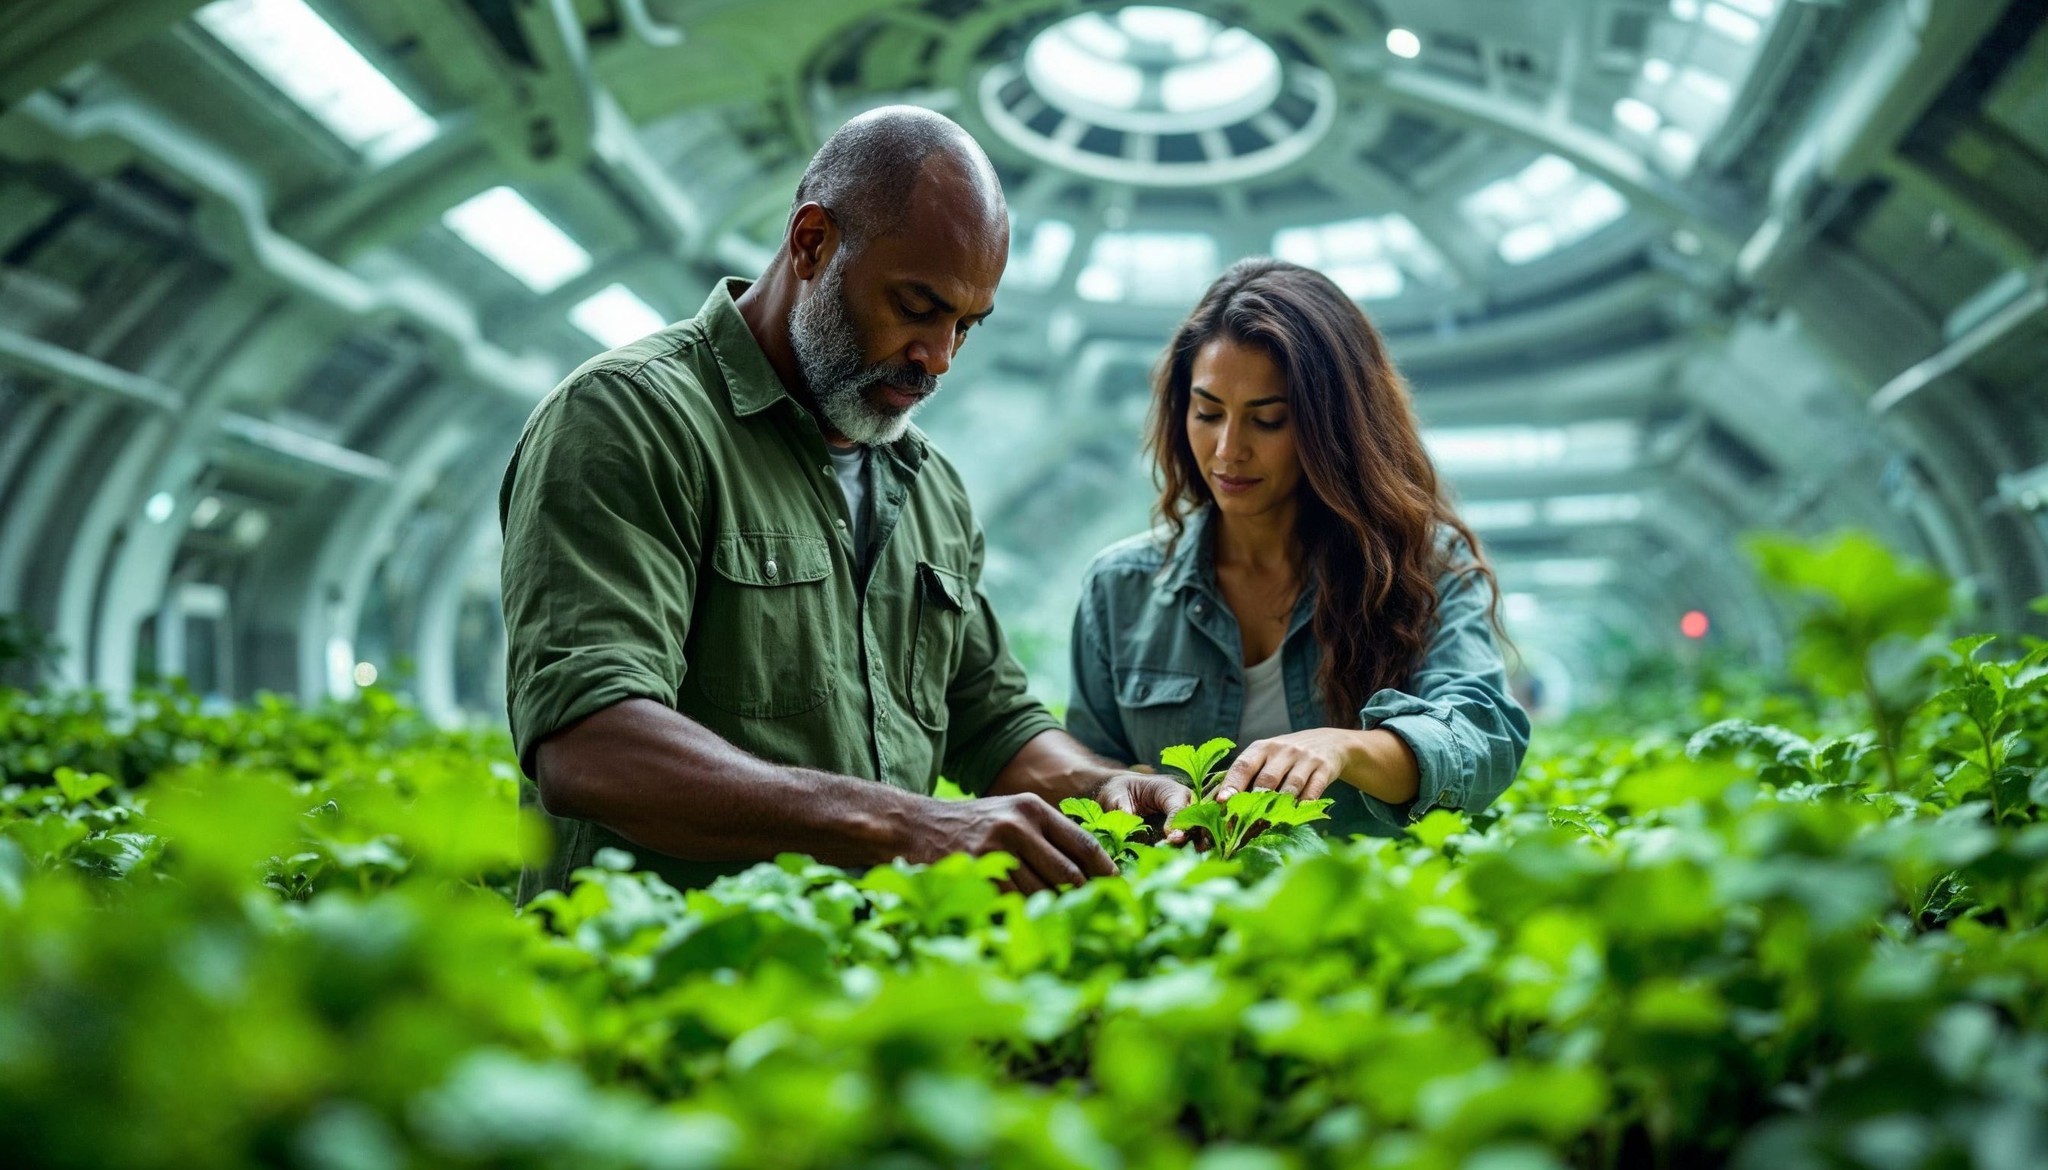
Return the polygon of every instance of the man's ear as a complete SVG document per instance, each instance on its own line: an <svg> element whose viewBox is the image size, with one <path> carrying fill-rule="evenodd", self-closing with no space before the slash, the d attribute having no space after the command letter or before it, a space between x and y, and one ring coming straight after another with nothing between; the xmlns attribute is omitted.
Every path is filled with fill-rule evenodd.
<svg viewBox="0 0 2048 1170"><path fill-rule="evenodd" d="M792 216L787 238L792 274L804 281L814 280L823 271L839 241L840 234L828 211L817 202L807 202L796 209Z"/></svg>

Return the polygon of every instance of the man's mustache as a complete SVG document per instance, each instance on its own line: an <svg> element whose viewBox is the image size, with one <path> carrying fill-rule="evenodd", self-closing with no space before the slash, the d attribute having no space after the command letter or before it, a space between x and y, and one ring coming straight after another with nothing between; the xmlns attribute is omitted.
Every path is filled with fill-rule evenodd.
<svg viewBox="0 0 2048 1170"><path fill-rule="evenodd" d="M936 392L940 387L940 378L925 372L915 366L881 367L872 372L870 386L886 385L907 394L926 396Z"/></svg>

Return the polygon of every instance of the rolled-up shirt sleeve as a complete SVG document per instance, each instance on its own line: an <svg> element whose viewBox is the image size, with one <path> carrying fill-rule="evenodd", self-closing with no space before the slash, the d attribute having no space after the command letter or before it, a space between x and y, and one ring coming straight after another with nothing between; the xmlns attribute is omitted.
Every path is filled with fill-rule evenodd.
<svg viewBox="0 0 2048 1170"><path fill-rule="evenodd" d="M1047 709L1027 692L1028 676L1008 647L994 611L980 585L986 546L981 529L975 524L970 575L972 603L967 614L962 657L947 690L948 724L943 764L945 775L971 796L985 793L1001 770L1031 738L1060 726Z"/></svg>
<svg viewBox="0 0 2048 1170"><path fill-rule="evenodd" d="M522 769L532 777L534 748L548 735L617 702L640 696L673 705L687 667L683 653L702 542L699 518L705 487L696 448L674 411L622 373L598 368L556 392L537 409L513 455L499 498L504 541L501 586L507 632L507 703L511 728Z"/></svg>
<svg viewBox="0 0 2048 1170"><path fill-rule="evenodd" d="M1384 823L1403 827L1438 807L1480 811L1504 791L1516 775L1530 738L1528 715L1509 693L1506 668L1489 619L1492 585L1478 572L1452 570L1439 581L1438 619L1420 665L1407 690L1383 689L1372 695L1360 712L1362 728L1383 728L1401 737L1413 751L1419 767L1419 789L1415 799L1397 805L1360 792L1369 813Z"/></svg>

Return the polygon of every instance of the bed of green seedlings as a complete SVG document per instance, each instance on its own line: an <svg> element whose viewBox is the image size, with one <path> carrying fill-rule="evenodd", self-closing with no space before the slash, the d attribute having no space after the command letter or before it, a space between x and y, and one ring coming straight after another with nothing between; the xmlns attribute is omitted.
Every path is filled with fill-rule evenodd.
<svg viewBox="0 0 2048 1170"><path fill-rule="evenodd" d="M1199 812L1211 849L1149 845L1129 814L1067 806L1119 858L1122 875L1027 898L1000 888L1001 856L850 873L793 856L685 894L603 855L575 886L515 915L503 891L531 837L502 737L437 730L386 695L314 710L271 701L217 713L173 691L117 712L90 698L0 690L0 1141L12 1164L75 1167L1204 1167L1871 1167L2039 1167L2048 1155L2048 645L1930 637L1923 576L1846 541L1785 556L1804 616L1798 694L1746 688L1683 696L1660 721L1593 722L1541 734L1520 780L1484 814L1432 811L1402 840L1363 839L1271 858L1266 837L1293 838L1319 802ZM1164 761L1206 782L1216 742Z"/></svg>

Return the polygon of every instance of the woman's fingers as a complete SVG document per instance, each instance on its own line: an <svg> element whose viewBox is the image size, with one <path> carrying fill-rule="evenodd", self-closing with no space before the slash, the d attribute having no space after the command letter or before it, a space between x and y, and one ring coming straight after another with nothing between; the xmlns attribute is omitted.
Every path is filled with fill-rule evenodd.
<svg viewBox="0 0 2048 1170"><path fill-rule="evenodd" d="M1321 767L1321 761L1305 755L1296 760L1286 771L1284 776L1276 786L1278 791L1294 796L1299 799L1305 798L1306 790Z"/></svg>
<svg viewBox="0 0 2048 1170"><path fill-rule="evenodd" d="M1254 741L1239 756L1213 794L1217 800L1227 800L1238 792L1248 789L1264 764L1270 751L1269 741Z"/></svg>
<svg viewBox="0 0 2048 1170"><path fill-rule="evenodd" d="M1300 794L1299 799L1304 801L1320 799L1337 779L1336 769L1324 763L1315 772Z"/></svg>

